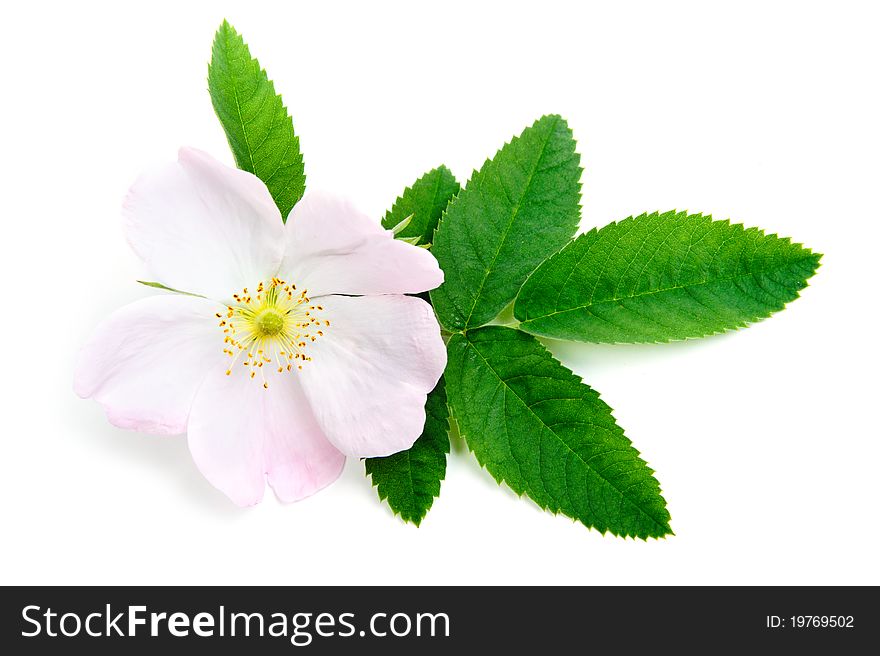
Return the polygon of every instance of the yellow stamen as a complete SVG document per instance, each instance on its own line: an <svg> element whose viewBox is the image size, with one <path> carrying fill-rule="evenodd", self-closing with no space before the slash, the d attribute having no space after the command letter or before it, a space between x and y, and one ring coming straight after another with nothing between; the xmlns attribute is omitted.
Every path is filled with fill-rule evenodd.
<svg viewBox="0 0 880 656"><path fill-rule="evenodd" d="M273 276L269 282L259 281L256 286L256 296L251 296L246 288L232 296L235 302L228 305L224 314L217 313L216 317L221 320L218 326L223 329L223 352L232 359L225 375L231 375L240 355L245 355L242 366L250 368L250 379L255 378L258 370L264 390L269 388L266 371L269 377L293 371L292 361L298 360L303 363L313 359L305 353L306 347L325 334L317 326L330 326L330 320L323 318L319 319L314 315L325 310L321 305L312 305L307 290L301 290L296 297L291 291L297 289L295 285ZM263 366L274 362L278 370L274 372ZM302 364L297 364L297 370L302 370Z"/></svg>

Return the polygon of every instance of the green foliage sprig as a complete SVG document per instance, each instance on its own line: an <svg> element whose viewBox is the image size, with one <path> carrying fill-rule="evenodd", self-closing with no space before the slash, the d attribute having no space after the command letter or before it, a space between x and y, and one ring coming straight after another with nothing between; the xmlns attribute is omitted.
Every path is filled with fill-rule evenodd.
<svg viewBox="0 0 880 656"><path fill-rule="evenodd" d="M367 458L364 464L381 498L405 520L420 525L440 491L450 447L450 418L474 455L495 479L554 513L561 513L599 531L646 539L671 534L670 516L654 473L640 456L597 393L554 358L537 337L604 343L659 343L706 336L743 327L770 316L795 299L817 269L822 256L785 238L698 214L671 211L630 217L574 237L580 221L580 160L572 133L563 117L548 114L523 131L474 172L463 189L445 166L434 168L403 191L381 222L399 238L431 249L445 273L445 284L430 293L430 300L448 337L448 367L436 389L428 396L424 432L411 449L383 458ZM265 181L284 218L306 190L303 162L291 119L273 85L241 37L225 20L215 38L208 78L210 96L238 166ZM512 307L512 318L500 325L499 316Z"/></svg>

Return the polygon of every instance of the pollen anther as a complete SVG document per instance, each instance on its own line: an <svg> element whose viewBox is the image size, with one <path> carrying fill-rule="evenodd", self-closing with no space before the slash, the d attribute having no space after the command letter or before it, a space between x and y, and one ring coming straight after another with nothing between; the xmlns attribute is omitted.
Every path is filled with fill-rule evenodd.
<svg viewBox="0 0 880 656"><path fill-rule="evenodd" d="M225 375L231 375L240 355L246 356L241 365L250 368L250 379L255 378L258 370L264 389L268 389L268 377L293 371L292 361L306 362L313 359L304 352L307 345L324 336L324 332L315 328L330 325L330 320L314 316L316 312L323 312L324 308L319 305L312 305L306 290L299 291L295 297L292 292L297 287L274 276L269 282L259 281L255 288L256 294L251 296L246 288L232 295L233 302L228 305L225 313L217 313L216 317L221 320L218 326L223 329L223 352L232 359ZM276 372L263 368L264 364L274 363L278 366ZM296 370L302 370L302 364L298 364Z"/></svg>

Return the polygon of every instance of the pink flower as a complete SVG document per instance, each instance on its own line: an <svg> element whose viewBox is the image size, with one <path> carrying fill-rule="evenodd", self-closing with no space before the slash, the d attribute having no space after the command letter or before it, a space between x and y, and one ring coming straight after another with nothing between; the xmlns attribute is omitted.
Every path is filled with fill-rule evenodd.
<svg viewBox="0 0 880 656"><path fill-rule="evenodd" d="M238 505L249 506L262 500L266 479L283 502L301 499L332 483L342 471L345 457L383 456L409 448L423 430L425 395L435 386L447 362L438 324L428 303L408 295L437 287L444 277L434 257L426 250L404 243L343 201L323 195L307 194L293 209L285 225L265 185L253 175L224 166L200 150L181 149L178 162L141 176L125 200L125 234L155 281L190 294L157 294L123 307L102 323L82 350L75 372L75 390L81 397L98 400L115 426L157 434L187 434L191 454L204 476Z"/></svg>

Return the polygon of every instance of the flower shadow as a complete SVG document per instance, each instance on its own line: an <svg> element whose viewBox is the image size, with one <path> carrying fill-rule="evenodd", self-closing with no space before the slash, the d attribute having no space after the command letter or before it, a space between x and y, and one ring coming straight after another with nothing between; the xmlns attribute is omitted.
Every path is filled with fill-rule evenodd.
<svg viewBox="0 0 880 656"><path fill-rule="evenodd" d="M134 463L160 472L165 484L175 487L181 502L196 505L202 511L228 517L239 515L242 511L205 480L194 464L190 455L185 435L167 436L156 436L117 428L109 423L100 408L94 407L85 413L80 409L70 412L70 423L78 428L78 437L90 443L89 447L115 458L123 468Z"/></svg>
<svg viewBox="0 0 880 656"><path fill-rule="evenodd" d="M603 344L585 343L544 338L538 338L558 360L567 366L577 369L587 367L606 368L610 369L633 364L640 366L655 362L659 364L667 360L675 361L679 358L697 353L714 343L728 340L737 336L737 331L731 331L704 338L683 340L664 343L614 344Z"/></svg>

